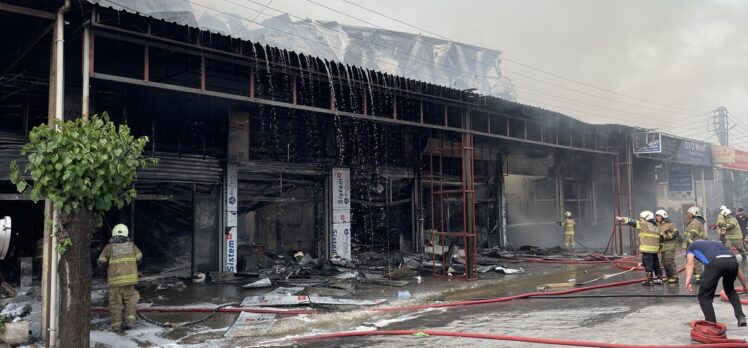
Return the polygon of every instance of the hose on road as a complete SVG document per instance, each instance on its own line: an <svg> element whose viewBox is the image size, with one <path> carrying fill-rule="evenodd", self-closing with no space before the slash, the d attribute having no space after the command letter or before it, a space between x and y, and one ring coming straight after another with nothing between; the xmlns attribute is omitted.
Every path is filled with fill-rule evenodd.
<svg viewBox="0 0 748 348"><path fill-rule="evenodd" d="M274 341L262 342L260 344L270 344L288 342L300 342L351 337L383 336L398 335L415 335L419 337L435 336L468 338L522 342L555 345L609 348L693 348L693 345L643 345L621 344L575 340L557 339L491 334L429 330L383 330L379 331L358 331L342 332L283 339ZM709 348L729 348L748 347L748 344L741 340L730 340L728 341L717 338L704 338L717 341L716 342L698 345L698 347ZM712 337L711 326L699 325L695 326L700 329L699 336L702 332L706 332L705 337Z"/></svg>

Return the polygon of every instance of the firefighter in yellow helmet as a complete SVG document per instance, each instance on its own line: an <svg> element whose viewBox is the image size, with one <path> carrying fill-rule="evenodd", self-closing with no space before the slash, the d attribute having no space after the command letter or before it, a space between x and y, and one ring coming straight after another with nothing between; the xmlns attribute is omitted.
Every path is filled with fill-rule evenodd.
<svg viewBox="0 0 748 348"><path fill-rule="evenodd" d="M743 242L743 234L737 220L730 209L726 208L720 211L720 215L724 217L724 222L718 223L718 227L724 232L725 242L725 246L731 250L734 247L741 255L744 262L746 259L746 251Z"/></svg>
<svg viewBox="0 0 748 348"><path fill-rule="evenodd" d="M688 221L684 233L682 246L684 250L698 238L702 239L706 239L705 221L701 214L700 209L694 205L687 210L687 215ZM692 283L699 283L700 281L703 270L703 265L699 262L694 263L694 271L692 279Z"/></svg>
<svg viewBox="0 0 748 348"><path fill-rule="evenodd" d="M668 214L665 210L661 209L655 212L657 225L660 236L660 261L665 269L665 276L662 282L675 283L679 282L677 267L675 261L675 254L677 247L677 239L679 235L679 232L674 223L670 221Z"/></svg>
<svg viewBox="0 0 748 348"><path fill-rule="evenodd" d="M646 276L646 280L641 283L645 286L662 285L661 272L658 255L660 250L660 235L656 223L654 214L650 211L641 211L639 220L634 220L627 217L616 217L616 220L630 226L635 227L638 233L640 242L639 250L642 254L642 262L645 268Z"/></svg>
<svg viewBox="0 0 748 348"><path fill-rule="evenodd" d="M124 224L117 224L112 231L112 237L109 242L104 248L97 261L101 265L108 264L109 306L111 317L111 326L113 331L117 332L134 327L136 320L136 306L141 296L135 288L138 278L137 264L142 260L142 253L132 241L128 238L129 230ZM124 326L123 323L123 310L124 312Z"/></svg>
<svg viewBox="0 0 748 348"><path fill-rule="evenodd" d="M572 216L571 212L568 211L564 213L564 217L559 223L564 229L564 245L569 252L573 252L575 244L574 235L575 233L574 228L575 222Z"/></svg>

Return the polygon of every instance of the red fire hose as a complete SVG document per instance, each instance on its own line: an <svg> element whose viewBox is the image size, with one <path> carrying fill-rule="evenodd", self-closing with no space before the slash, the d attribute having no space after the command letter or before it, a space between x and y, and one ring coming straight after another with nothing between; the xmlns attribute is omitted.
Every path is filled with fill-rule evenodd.
<svg viewBox="0 0 748 348"><path fill-rule="evenodd" d="M720 292L720 296L721 300L725 302L729 302L729 299L726 294L724 290L721 290ZM740 299L740 303L744 305L747 305L748 303L748 299ZM735 290L739 293L743 292L742 293L746 292L746 289L740 288L735 288Z"/></svg>
<svg viewBox="0 0 748 348"><path fill-rule="evenodd" d="M438 336L471 338L546 344L572 346L614 348L693 348L693 345L643 345L619 344L599 342L585 341L530 337L476 333L429 330L390 330L388 331L363 331L343 332L277 340L278 341L262 342L264 344L268 344L284 342L297 342L338 338L351 337L402 335ZM740 340L722 340L715 343L710 343L698 345L698 347L711 348L719 348L748 347L748 343Z"/></svg>
<svg viewBox="0 0 748 348"><path fill-rule="evenodd" d="M747 347L746 340L732 339L728 339L726 333L726 326L722 323L717 323L701 320L696 320L691 322L691 336L692 340L703 343L740 343Z"/></svg>

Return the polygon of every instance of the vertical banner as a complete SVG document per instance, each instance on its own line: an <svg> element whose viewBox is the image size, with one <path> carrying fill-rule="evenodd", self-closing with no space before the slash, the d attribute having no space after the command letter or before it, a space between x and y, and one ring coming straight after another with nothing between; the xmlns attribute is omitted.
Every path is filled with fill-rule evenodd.
<svg viewBox="0 0 748 348"><path fill-rule="evenodd" d="M331 240L331 246L332 256L341 258L346 259L351 259L351 223L342 223L340 224L333 224Z"/></svg>
<svg viewBox="0 0 748 348"><path fill-rule="evenodd" d="M330 241L330 258L337 257L347 259L351 259L351 252L350 193L351 185L350 174L350 170L346 168L332 168L330 177L331 179L331 211L332 217L331 221L329 241Z"/></svg>
<svg viewBox="0 0 748 348"><path fill-rule="evenodd" d="M244 162L249 160L249 150L250 146L249 137L249 112L236 110L231 110L229 119L228 142L228 163L237 163Z"/></svg>
<svg viewBox="0 0 748 348"><path fill-rule="evenodd" d="M226 249L225 272L236 272L237 254L237 232L238 190L237 165L229 163L227 165L225 186L226 184Z"/></svg>

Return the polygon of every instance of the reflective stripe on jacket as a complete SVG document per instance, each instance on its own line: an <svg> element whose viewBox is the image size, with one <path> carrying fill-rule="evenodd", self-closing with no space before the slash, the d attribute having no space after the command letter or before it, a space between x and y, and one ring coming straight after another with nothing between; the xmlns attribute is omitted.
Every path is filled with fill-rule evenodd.
<svg viewBox="0 0 748 348"><path fill-rule="evenodd" d="M671 222L667 220L663 220L658 226L658 230L661 238L661 243L660 252L669 252L677 250L677 239L679 232L675 225Z"/></svg>
<svg viewBox="0 0 748 348"><path fill-rule="evenodd" d="M684 242L688 245L692 244L695 241L696 237L704 238L705 236L703 224L701 222L698 218L691 219L686 227L684 234Z"/></svg>
<svg viewBox="0 0 748 348"><path fill-rule="evenodd" d="M641 223L640 221L628 218L624 218L623 222L628 225L636 228L640 241L639 251L643 253L659 253L660 247L660 235L657 226L653 223L649 222L645 223Z"/></svg>
<svg viewBox="0 0 748 348"><path fill-rule="evenodd" d="M142 252L131 242L126 242L122 243L113 243L107 244L98 259L98 263L108 263L108 281L110 286L119 286L132 285L136 284L138 280L137 261L142 260Z"/></svg>
<svg viewBox="0 0 748 348"><path fill-rule="evenodd" d="M567 235L574 235L575 231L574 230L575 221L571 218L564 218L560 223L560 225L564 227L564 234Z"/></svg>
<svg viewBox="0 0 748 348"><path fill-rule="evenodd" d="M724 226L726 239L735 240L743 240L743 234L738 223L736 218L733 216L729 216L725 218Z"/></svg>

